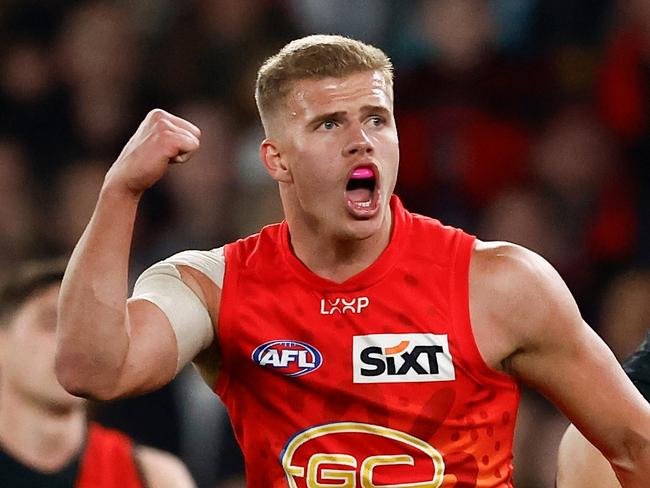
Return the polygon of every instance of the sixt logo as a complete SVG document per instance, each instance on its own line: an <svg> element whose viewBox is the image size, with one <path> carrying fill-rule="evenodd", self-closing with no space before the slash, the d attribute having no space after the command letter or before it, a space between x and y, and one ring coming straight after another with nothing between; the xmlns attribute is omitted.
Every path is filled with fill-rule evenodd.
<svg viewBox="0 0 650 488"><path fill-rule="evenodd" d="M320 309L320 313L324 315L332 315L336 313L344 314L348 312L353 313L361 313L363 309L369 305L369 297L358 297L347 300L345 298L325 299L321 299Z"/></svg>
<svg viewBox="0 0 650 488"><path fill-rule="evenodd" d="M384 383L407 382L450 381L455 379L455 372L446 334L373 334L353 337L353 355L354 383Z"/></svg>
<svg viewBox="0 0 650 488"><path fill-rule="evenodd" d="M288 340L273 340L260 345L253 352L251 357L253 361L263 367L271 368L285 375L294 377L303 375L314 371L322 365L322 354L313 346L304 342Z"/></svg>

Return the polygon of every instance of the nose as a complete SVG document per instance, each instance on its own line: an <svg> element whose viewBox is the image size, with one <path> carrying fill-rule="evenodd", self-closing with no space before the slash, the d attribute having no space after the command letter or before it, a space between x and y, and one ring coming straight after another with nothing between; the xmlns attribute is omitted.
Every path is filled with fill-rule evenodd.
<svg viewBox="0 0 650 488"><path fill-rule="evenodd" d="M356 128L352 128L349 141L344 148L344 154L347 156L356 156L370 154L374 151L374 146L363 127L359 124Z"/></svg>

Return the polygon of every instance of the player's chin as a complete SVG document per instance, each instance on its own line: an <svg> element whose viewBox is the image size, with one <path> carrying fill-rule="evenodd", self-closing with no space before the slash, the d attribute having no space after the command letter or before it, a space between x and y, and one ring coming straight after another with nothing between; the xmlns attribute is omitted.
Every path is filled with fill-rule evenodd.
<svg viewBox="0 0 650 488"><path fill-rule="evenodd" d="M381 212L377 212L372 215L365 215L361 217L357 216L349 215L347 219L346 233L349 238L357 240L365 240L375 235L381 231L383 218L382 217Z"/></svg>

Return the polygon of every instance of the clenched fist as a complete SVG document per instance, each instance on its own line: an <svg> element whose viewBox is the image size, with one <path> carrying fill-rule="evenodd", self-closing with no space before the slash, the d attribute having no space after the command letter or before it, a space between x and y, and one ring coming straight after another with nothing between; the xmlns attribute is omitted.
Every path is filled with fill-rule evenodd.
<svg viewBox="0 0 650 488"><path fill-rule="evenodd" d="M134 134L130 139L108 172L106 178L106 184L114 185L121 190L130 192L135 196L139 196L163 177L170 163L186 163L199 147L201 130L189 122L160 109L156 109L149 112Z"/></svg>

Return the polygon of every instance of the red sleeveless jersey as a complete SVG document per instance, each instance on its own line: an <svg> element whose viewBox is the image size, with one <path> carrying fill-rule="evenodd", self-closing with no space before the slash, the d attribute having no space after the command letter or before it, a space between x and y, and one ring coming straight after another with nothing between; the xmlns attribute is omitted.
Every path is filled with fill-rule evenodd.
<svg viewBox="0 0 650 488"><path fill-rule="evenodd" d="M87 445L82 458L78 480L75 488L145 488L134 458L133 443L127 436L117 431L105 428L92 422L89 427Z"/></svg>
<svg viewBox="0 0 650 488"><path fill-rule="evenodd" d="M340 285L312 274L291 252L286 222L264 228L259 234L226 246L226 264L219 323L222 364L216 390L226 405L245 458L248 483L253 488L288 487L296 488L337 487L483 488L512 486L512 445L519 390L513 379L488 367L481 358L470 326L468 298L468 273L474 238L459 230L441 225L438 221L409 213L394 196L391 202L394 223L390 244L373 265Z"/></svg>

